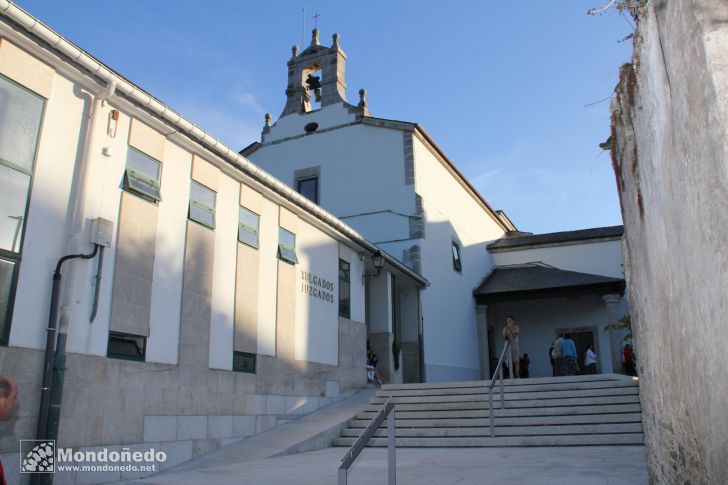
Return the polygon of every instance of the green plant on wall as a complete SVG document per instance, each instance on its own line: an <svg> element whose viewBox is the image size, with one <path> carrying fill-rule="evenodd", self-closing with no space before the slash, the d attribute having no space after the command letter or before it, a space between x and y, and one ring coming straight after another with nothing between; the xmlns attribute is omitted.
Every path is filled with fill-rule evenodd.
<svg viewBox="0 0 728 485"><path fill-rule="evenodd" d="M620 319L613 323L607 324L604 329L605 331L614 330L625 330L626 333L623 339L625 341L632 341L632 335L631 318L630 314L624 314Z"/></svg>

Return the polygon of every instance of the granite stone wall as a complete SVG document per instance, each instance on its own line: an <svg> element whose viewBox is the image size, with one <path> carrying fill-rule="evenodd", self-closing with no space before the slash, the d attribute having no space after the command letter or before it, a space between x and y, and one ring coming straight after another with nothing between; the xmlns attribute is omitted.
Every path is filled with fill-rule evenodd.
<svg viewBox="0 0 728 485"><path fill-rule="evenodd" d="M633 61L622 67L620 80L612 106L612 154L625 227L625 266L638 365L650 483L728 483L728 409L724 401L728 393L725 350L728 334L728 140L728 3L714 0L671 1L652 0L640 14Z"/></svg>

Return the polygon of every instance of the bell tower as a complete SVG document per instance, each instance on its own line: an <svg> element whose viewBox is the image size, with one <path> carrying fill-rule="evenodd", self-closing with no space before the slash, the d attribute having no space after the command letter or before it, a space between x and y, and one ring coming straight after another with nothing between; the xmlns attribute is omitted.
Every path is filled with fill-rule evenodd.
<svg viewBox="0 0 728 485"><path fill-rule="evenodd" d="M286 90L287 101L281 117L296 113L301 114L312 111L312 98L320 103L322 108L331 105L342 103L346 106L351 107L346 100L345 64L347 57L339 45L339 34L333 34L332 39L333 43L331 47L321 46L319 40L319 30L314 28L310 45L299 54L297 46L293 46L291 59L287 62L288 70L288 82ZM320 76L314 75L320 71Z"/></svg>

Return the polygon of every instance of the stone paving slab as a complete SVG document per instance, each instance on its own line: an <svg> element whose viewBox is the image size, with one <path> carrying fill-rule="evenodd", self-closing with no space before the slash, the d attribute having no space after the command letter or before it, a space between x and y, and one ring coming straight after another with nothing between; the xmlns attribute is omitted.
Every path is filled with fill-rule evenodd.
<svg viewBox="0 0 728 485"><path fill-rule="evenodd" d="M592 446L586 447L483 449L464 448L444 449L397 449L397 485L481 485L485 483L504 483L524 485L640 485L648 483L644 446ZM337 469L345 449L328 448L322 450L177 472L171 471L159 476L132 482L163 485L184 483L247 484L337 484ZM366 485L386 483L386 449L365 449L349 471L349 485Z"/></svg>

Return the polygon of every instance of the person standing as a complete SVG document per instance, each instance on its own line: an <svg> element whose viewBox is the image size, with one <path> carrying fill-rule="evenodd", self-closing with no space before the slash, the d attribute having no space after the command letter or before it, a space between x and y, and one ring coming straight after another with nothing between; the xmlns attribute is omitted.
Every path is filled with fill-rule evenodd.
<svg viewBox="0 0 728 485"><path fill-rule="evenodd" d="M576 375L578 371L577 358L576 346L570 335L565 335L561 344L562 362L562 366L561 375L568 376Z"/></svg>
<svg viewBox="0 0 728 485"><path fill-rule="evenodd" d="M585 373L592 375L596 374L596 364L597 360L593 344L589 344L585 353L584 363Z"/></svg>
<svg viewBox="0 0 728 485"><path fill-rule="evenodd" d="M9 421L13 416L14 412L19 406L19 402L16 382L8 376L0 375L0 421ZM3 467L0 461L0 485L6 485L6 481Z"/></svg>
<svg viewBox="0 0 728 485"><path fill-rule="evenodd" d="M519 378L519 327L515 323L513 316L506 316L506 327L504 328L502 333L505 340L510 343L510 349L507 356L508 360L512 363L511 378Z"/></svg>
<svg viewBox="0 0 728 485"><path fill-rule="evenodd" d="M563 357L562 354L563 332L557 336L552 345L550 355L553 360L554 372L554 376L562 376L562 361Z"/></svg>

